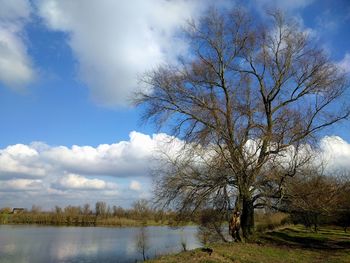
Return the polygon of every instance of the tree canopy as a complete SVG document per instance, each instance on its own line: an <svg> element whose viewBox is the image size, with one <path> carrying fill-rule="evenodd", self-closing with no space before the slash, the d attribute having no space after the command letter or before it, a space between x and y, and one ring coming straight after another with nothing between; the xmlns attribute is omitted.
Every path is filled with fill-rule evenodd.
<svg viewBox="0 0 350 263"><path fill-rule="evenodd" d="M250 237L254 226L254 208L265 206L270 198L280 197L286 177L292 177L300 167L310 159L306 150L313 146L312 142L319 131L349 116L345 93L348 83L347 76L308 35L295 21L285 18L280 12L272 12L268 20L258 21L242 10L235 9L228 12L213 11L198 22L189 22L183 36L189 43L189 56L180 60L177 64L162 65L146 74L143 80L150 88L137 94L136 104L145 107L143 118L154 122L161 127L172 127L173 134L187 142L187 151L176 156L168 156L168 164L159 169L160 179L157 180L156 195L167 204L173 204L180 210L194 210L202 206L210 206L225 213L234 208L241 211L241 224L244 238Z"/></svg>

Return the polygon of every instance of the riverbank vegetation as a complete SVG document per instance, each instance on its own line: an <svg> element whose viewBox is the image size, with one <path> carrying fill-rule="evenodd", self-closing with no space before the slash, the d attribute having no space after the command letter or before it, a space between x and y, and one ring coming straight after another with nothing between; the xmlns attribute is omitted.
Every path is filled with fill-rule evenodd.
<svg viewBox="0 0 350 263"><path fill-rule="evenodd" d="M63 208L58 206L46 212L34 204L31 209L5 208L0 209L0 224L28 224L51 225L94 226L116 226L179 225L194 224L199 225L203 238L209 241L229 241L226 218L222 217L221 211L209 208L203 208L191 213L186 213L177 211L157 209L152 207L147 200L140 200L135 202L131 208L127 209L117 206L111 206L104 202L97 202L94 208L88 204L81 206L75 206L69 205ZM279 206L274 208L256 210L254 214L255 222L254 231L261 232L274 229L287 224L301 224L308 228L313 228L316 232L320 227L331 225L342 227L345 233L350 225L350 183L346 177L341 180L335 177L331 177L314 173L297 175L284 191L284 197L280 202Z"/></svg>
<svg viewBox="0 0 350 263"><path fill-rule="evenodd" d="M96 202L94 209L88 204L81 206L75 206L69 205L64 208L57 206L50 211L43 211L40 207L33 205L31 209L15 209L7 207L0 209L0 224L27 224L50 225L88 226L133 226L156 225L171 225L175 224L176 213L169 211L165 211L153 209L149 206L147 200L140 200L135 202L131 208L127 209L117 206L109 206L104 202Z"/></svg>
<svg viewBox="0 0 350 263"><path fill-rule="evenodd" d="M164 256L154 260L148 261L154 263L166 263L191 262L195 263L234 262L240 263L251 262L268 263L272 262L276 263L309 262L333 262L335 263L350 262L350 233L345 233L341 228L321 228L317 233L310 229L308 229L303 226L293 226L260 234L256 236L254 242L246 243L218 243L210 245L210 249L212 249L212 253L208 253L209 250L198 249L168 256Z"/></svg>
<svg viewBox="0 0 350 263"><path fill-rule="evenodd" d="M292 181L284 190L284 195L277 206L272 205L270 208L256 209L254 213L255 222L253 232L262 233L266 231L270 231L282 226L289 225L302 225L316 232L322 227L335 226L342 228L344 232L347 232L350 222L350 183L347 177L326 176L318 173L313 170L300 174L294 176ZM229 236L227 225L221 211L210 209L202 209L198 214L196 222L198 222L201 239L206 241L202 243L219 241L230 242L234 237ZM251 237L246 239L247 242L251 238L255 238L253 233Z"/></svg>

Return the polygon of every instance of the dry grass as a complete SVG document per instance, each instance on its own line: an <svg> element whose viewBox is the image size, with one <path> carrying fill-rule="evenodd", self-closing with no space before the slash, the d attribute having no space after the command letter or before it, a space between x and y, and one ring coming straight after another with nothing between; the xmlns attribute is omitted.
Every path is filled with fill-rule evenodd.
<svg viewBox="0 0 350 263"><path fill-rule="evenodd" d="M289 215L284 213L278 212L274 213L256 213L255 216L255 224L257 232L263 232L267 230L272 230L288 223L288 221Z"/></svg>

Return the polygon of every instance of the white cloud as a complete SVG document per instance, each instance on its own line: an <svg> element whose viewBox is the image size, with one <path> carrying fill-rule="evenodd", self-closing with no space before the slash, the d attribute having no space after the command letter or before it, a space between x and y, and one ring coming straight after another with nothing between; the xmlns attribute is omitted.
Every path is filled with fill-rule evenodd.
<svg viewBox="0 0 350 263"><path fill-rule="evenodd" d="M38 6L39 12L50 29L69 33L68 42L79 63L80 77L88 86L95 102L107 106L126 105L132 93L138 86L138 77L146 71L167 60L175 61L177 56L186 50L186 44L174 36L187 19L200 15L210 1L203 1L195 0L191 1L183 0L172 1L162 0L141 0L121 1L107 0L103 1L65 0L40 0Z"/></svg>
<svg viewBox="0 0 350 263"><path fill-rule="evenodd" d="M0 12L0 16L1 20L11 20L26 19L30 16L31 10L30 2L26 0L0 0L0 5L1 7Z"/></svg>
<svg viewBox="0 0 350 263"><path fill-rule="evenodd" d="M18 179L14 179L2 182L1 181L0 187L0 191L31 191L42 190L43 188L42 181L40 180L19 179Z"/></svg>
<svg viewBox="0 0 350 263"><path fill-rule="evenodd" d="M323 157L326 163L328 169L332 170L333 168L334 170L341 169L350 170L350 144L341 138L337 136L325 136L320 142L320 149Z"/></svg>
<svg viewBox="0 0 350 263"><path fill-rule="evenodd" d="M29 0L0 0L0 78L0 82L13 89L21 89L35 79L35 73L23 39L23 30L25 23L29 21L31 12L31 6Z"/></svg>
<svg viewBox="0 0 350 263"><path fill-rule="evenodd" d="M338 65L344 72L349 73L350 73L350 53L346 53L344 57L338 64Z"/></svg>
<svg viewBox="0 0 350 263"><path fill-rule="evenodd" d="M97 190L112 189L116 189L117 185L112 183L108 183L102 180L94 178L95 179L89 179L80 175L74 174L67 174L60 178L54 186L55 188L62 189L86 190Z"/></svg>
<svg viewBox="0 0 350 263"><path fill-rule="evenodd" d="M79 146L75 145L70 148L63 146L50 148L42 152L41 155L43 159L59 169L75 173L89 175L107 175L117 177L141 176L147 174L147 169L144 169L150 161L156 145L158 141L162 139L162 135L154 135L153 137L136 132L130 132L130 141L123 141L113 144L102 144L96 147L86 146Z"/></svg>
<svg viewBox="0 0 350 263"><path fill-rule="evenodd" d="M152 164L152 160L158 149L164 146L165 141L170 141L171 137L164 134L155 134L151 136L133 131L131 132L129 141L122 141L112 144L101 144L96 147L88 146L81 146L73 145L72 147L60 146L56 146L52 147L45 144L36 142L29 145L18 144L9 146L0 150L0 179L7 179L11 177L23 178L42 177L51 174L62 176L70 173L82 175L105 176L109 176L119 178L147 175L149 165ZM177 150L181 145L180 140L175 140L171 150Z"/></svg>
<svg viewBox="0 0 350 263"><path fill-rule="evenodd" d="M118 204L130 204L136 199L150 196L150 185L151 181L148 175L149 168L155 164L152 160L158 153L159 148L165 151L178 152L183 144L181 140L175 139L165 134L155 134L151 136L140 133L134 131L130 133L130 139L112 144L103 144L95 147L89 146L57 146L53 147L45 144L36 142L28 145L19 144L0 149L0 198L5 204L17 206L22 203L27 203L29 208L32 203L44 204L48 207L64 203L70 203L81 204L87 202L93 203L98 200L104 200ZM330 169L350 169L350 144L339 137L333 136L323 137L320 143L320 150ZM173 139L172 144L168 145L169 139Z"/></svg>
<svg viewBox="0 0 350 263"><path fill-rule="evenodd" d="M136 191L140 191L141 189L141 185L139 181L133 180L132 180L129 186L129 189Z"/></svg>
<svg viewBox="0 0 350 263"><path fill-rule="evenodd" d="M30 146L21 144L9 146L6 148L0 150L0 180L3 179L17 177L44 177L47 173L49 169L49 166L42 162L38 151Z"/></svg>
<svg viewBox="0 0 350 263"><path fill-rule="evenodd" d="M12 145L0 150L0 200L10 206L25 206L29 207L34 203L50 208L57 204L80 204L88 202L92 204L99 200L125 205L130 205L135 199L150 197L150 179L148 175L149 167L153 164L153 156L157 154L158 147L164 148L164 143L173 138L164 134L155 134L151 136L140 133L134 131L130 133L130 139L112 144L102 144L95 147L89 146L52 146L39 142L34 142L28 145L20 144ZM173 144L169 147L172 151L179 150L182 144L180 140L173 139Z"/></svg>

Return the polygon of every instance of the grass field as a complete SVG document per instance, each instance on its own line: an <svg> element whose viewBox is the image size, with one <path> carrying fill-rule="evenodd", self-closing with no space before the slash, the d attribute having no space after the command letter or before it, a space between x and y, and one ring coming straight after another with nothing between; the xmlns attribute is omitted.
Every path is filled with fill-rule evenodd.
<svg viewBox="0 0 350 263"><path fill-rule="evenodd" d="M214 244L210 248L214 249L211 255L198 249L169 256L164 256L158 259L149 261L155 263L161 263L198 262L202 263L229 262L253 263L257 262L266 263L286 263L293 262L298 263L319 262L350 263L350 233L346 233L339 229L332 229L328 228L322 229L316 233L309 231L302 227L291 227L262 234L258 236L255 243L238 243Z"/></svg>

